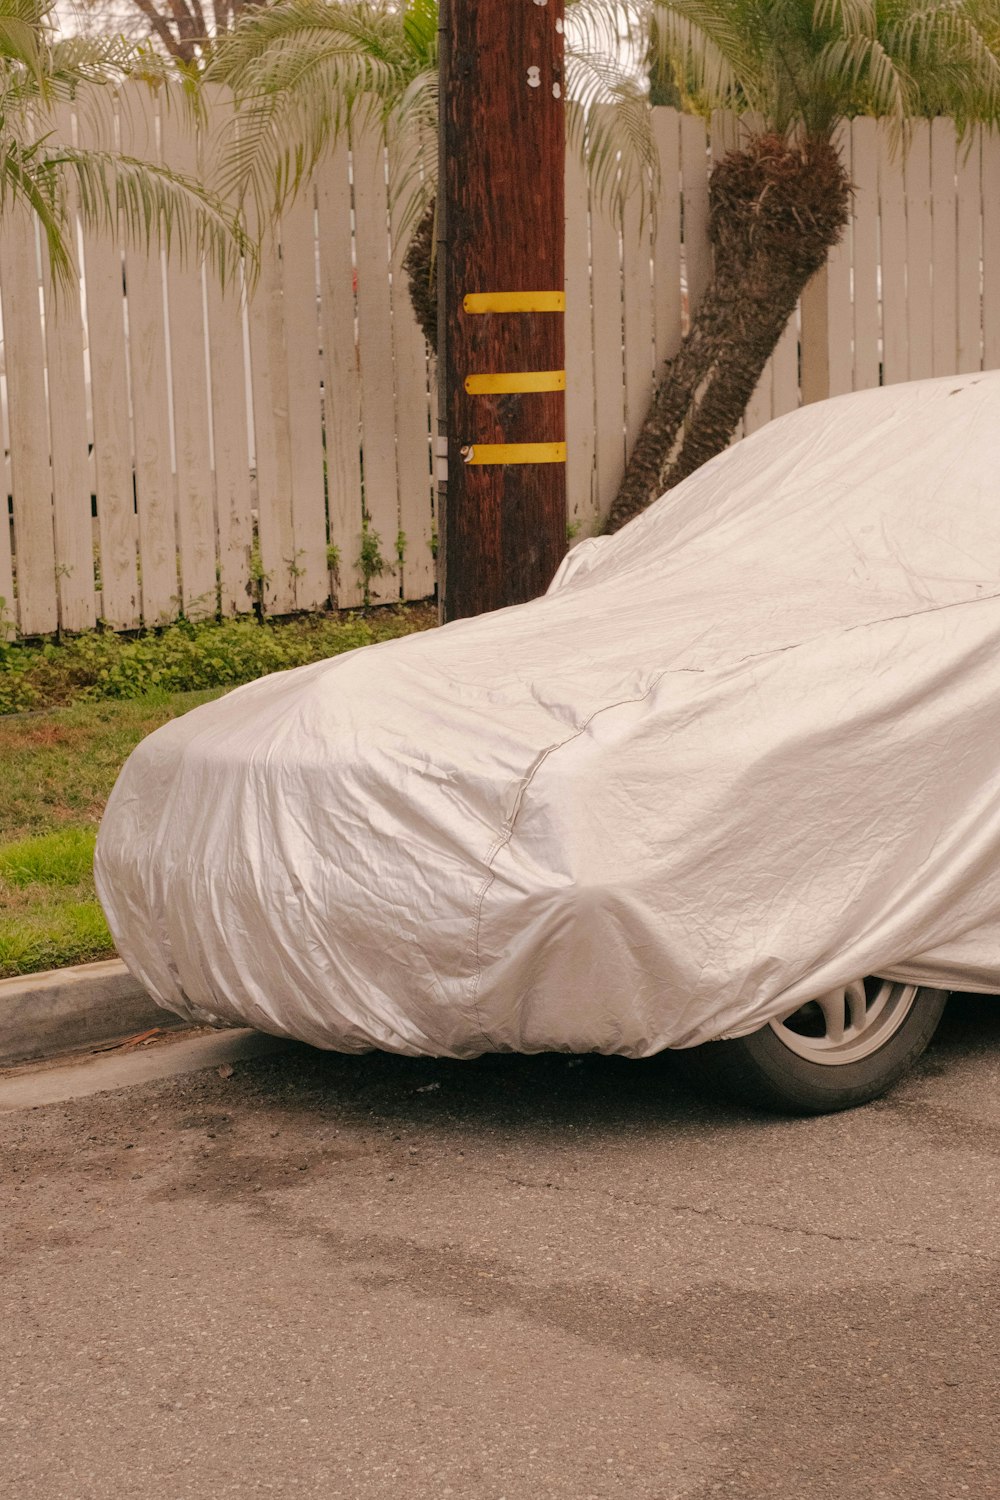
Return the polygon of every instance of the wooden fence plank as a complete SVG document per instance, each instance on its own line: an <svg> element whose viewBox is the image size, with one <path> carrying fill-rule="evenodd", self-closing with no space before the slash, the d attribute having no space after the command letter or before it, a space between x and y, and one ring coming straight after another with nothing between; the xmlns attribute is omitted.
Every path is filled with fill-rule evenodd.
<svg viewBox="0 0 1000 1500"><path fill-rule="evenodd" d="M652 392L654 368L651 224L640 220L640 207L637 196L633 195L625 205L622 228L622 253L626 452L631 452L649 407Z"/></svg>
<svg viewBox="0 0 1000 1500"><path fill-rule="evenodd" d="M715 165L727 155L740 147L742 132L742 122L739 114L729 110L715 110L711 115L708 140L711 166L710 170L714 170ZM737 442L746 434L745 418L741 418L731 433L730 444Z"/></svg>
<svg viewBox="0 0 1000 1500"><path fill-rule="evenodd" d="M388 209L384 150L379 132L371 127L357 132L352 141L358 284L358 317L360 349L364 493L370 536L376 539L384 570L368 579L372 602L385 602L399 598L400 577L394 544L399 528L394 405L389 397L394 387L391 311L389 289ZM358 567L356 559L350 558L347 566Z"/></svg>
<svg viewBox="0 0 1000 1500"><path fill-rule="evenodd" d="M0 641L16 635L16 606L13 571L11 540L11 530L8 495L9 485L5 482L0 499ZM2 383L4 394L4 406L6 411L6 381L5 376Z"/></svg>
<svg viewBox="0 0 1000 1500"><path fill-rule="evenodd" d="M182 606L189 617L196 618L214 614L217 605L215 500L211 458L210 414L202 266L169 256L166 270L174 425L174 458L176 475L177 535ZM197 172L196 144L178 111L164 111L160 122L163 155L173 168L194 176Z"/></svg>
<svg viewBox="0 0 1000 1500"><path fill-rule="evenodd" d="M83 262L94 447L93 460L99 546L100 610L102 618L117 629L133 628L141 623L138 570L138 534L134 494L132 438L126 351L123 253L114 236L90 232L83 234ZM94 89L76 104L78 144L105 148L113 139L113 95Z"/></svg>
<svg viewBox="0 0 1000 1500"><path fill-rule="evenodd" d="M801 345L801 393L803 404L853 390L853 320L852 287L853 222L849 222L837 244L830 251L826 264L812 279L801 298L800 313ZM834 142L849 179L852 171L852 144L849 124L844 122L837 129Z"/></svg>
<svg viewBox="0 0 1000 1500"><path fill-rule="evenodd" d="M798 313L793 313L776 347L772 360L773 375L772 404L773 415L777 417L797 408L799 404L799 342Z"/></svg>
<svg viewBox="0 0 1000 1500"><path fill-rule="evenodd" d="M712 112L709 133L709 144L711 160L713 165L729 153L739 149L741 142L741 117L732 110L717 109Z"/></svg>
<svg viewBox="0 0 1000 1500"><path fill-rule="evenodd" d="M906 213L902 161L898 153L893 152L887 127L881 126L878 133L878 168L880 220L883 364L883 383L891 384L907 380L909 368L908 347L908 316L906 292Z"/></svg>
<svg viewBox="0 0 1000 1500"><path fill-rule="evenodd" d="M908 371L910 379L928 378L933 372L931 166L931 121L924 119L914 121L904 160L904 177L906 204L907 268L906 276L909 356Z"/></svg>
<svg viewBox="0 0 1000 1500"><path fill-rule="evenodd" d="M125 249L125 274L129 361L134 433L136 507L141 574L142 619L147 626L164 623L177 617L180 589L175 511L176 500L171 445L164 258L158 248L149 252L131 245ZM122 91L121 148L132 155L156 161L159 157L155 97L142 84L130 84Z"/></svg>
<svg viewBox="0 0 1000 1500"><path fill-rule="evenodd" d="M981 191L983 210L983 298L982 307L983 329L983 369L1000 369L1000 132L994 128L983 132L981 146Z"/></svg>
<svg viewBox="0 0 1000 1500"><path fill-rule="evenodd" d="M830 355L831 327L829 303L829 267L825 264L810 280L803 292L800 304L801 326L801 398L804 405L825 399L831 394L830 377Z"/></svg>
<svg viewBox="0 0 1000 1500"><path fill-rule="evenodd" d="M54 291L48 277L47 256L43 247L46 358L49 405L56 571L60 627L73 632L93 627L96 617L90 471L88 459L87 388L84 358L82 309L78 277ZM54 128L60 141L73 142L72 113L68 105L61 105L55 111ZM70 223L74 219L70 201Z"/></svg>
<svg viewBox="0 0 1000 1500"><path fill-rule="evenodd" d="M957 367L959 373L969 372L982 368L981 231L981 128L975 126L968 139L960 144L957 153L957 180L958 244L961 252L958 263L957 305Z"/></svg>
<svg viewBox="0 0 1000 1500"><path fill-rule="evenodd" d="M134 424L136 501L141 569L142 614L145 625L157 625L176 618L180 589L175 512L175 491L170 442L167 359L163 291L164 269L158 254L125 253L129 324L128 336Z"/></svg>
<svg viewBox="0 0 1000 1500"><path fill-rule="evenodd" d="M572 540L593 535L599 524L600 512L595 469L595 352L592 312L589 188L586 172L578 152L571 147L567 151L566 165L565 326L566 368L567 518Z"/></svg>
<svg viewBox="0 0 1000 1500"><path fill-rule="evenodd" d="M828 258L828 321L830 333L829 363L829 393L832 397L853 390L853 316L852 293L853 224L849 221L840 240L833 248ZM852 170L852 140L849 124L843 121L835 131L834 142L849 176Z"/></svg>
<svg viewBox="0 0 1000 1500"><path fill-rule="evenodd" d="M8 403L18 624L22 634L48 633L58 627L49 437L35 219L22 209L6 207L0 219L0 284L3 306L4 356Z"/></svg>
<svg viewBox="0 0 1000 1500"><path fill-rule="evenodd" d="M880 385L880 351L878 174L877 159L878 128L875 119L857 116L851 123L852 155L852 175L855 186L852 219L854 369L853 374L853 389L867 389Z"/></svg>
<svg viewBox="0 0 1000 1500"><path fill-rule="evenodd" d="M321 300L323 337L324 421L330 542L334 551L333 587L338 606L344 608L360 604L364 596L354 563L361 546L360 379L355 324L354 268L352 246L349 153L346 141L342 141L325 160L317 175Z"/></svg>
<svg viewBox="0 0 1000 1500"><path fill-rule="evenodd" d="M931 120L932 279L931 298L932 320L932 374L937 375L954 374L957 368L957 265L956 136L954 123L944 116Z"/></svg>
<svg viewBox="0 0 1000 1500"><path fill-rule="evenodd" d="M595 370L595 446L597 494L602 515L607 511L620 485L625 465L625 422L620 238L617 226L595 199L591 217L593 328Z"/></svg>
<svg viewBox="0 0 1000 1500"><path fill-rule="evenodd" d="M772 417L773 383L773 360L769 359L759 379L751 399L746 408L743 419L744 435L748 436L769 422Z"/></svg>
<svg viewBox="0 0 1000 1500"><path fill-rule="evenodd" d="M652 130L660 162L661 192L657 210L657 225L653 248L654 278L654 333L656 366L658 374L665 362L677 353L682 335L681 262L680 113L672 108L657 107L652 112Z"/></svg>
<svg viewBox="0 0 1000 1500"><path fill-rule="evenodd" d="M253 542L253 524L250 467L248 395L249 374L245 352L247 313L245 289L238 276L224 288L215 274L205 273L205 313L207 326L210 410L216 518L219 609L224 617L247 612L253 607L253 585L250 577ZM201 87L217 121L227 117L232 106L220 86L202 83Z"/></svg>
<svg viewBox="0 0 1000 1500"><path fill-rule="evenodd" d="M296 609L316 610L324 605L329 595L323 459L322 396L316 272L314 193L310 190L302 192L283 214L281 230L283 302L289 390L288 396L293 544L293 561L290 565Z"/></svg>
<svg viewBox="0 0 1000 1500"><path fill-rule="evenodd" d="M683 204L682 232L688 319L692 317L711 276L711 251L708 233L708 185L709 157L704 121L698 116L683 114L681 118L681 157Z"/></svg>
<svg viewBox="0 0 1000 1500"><path fill-rule="evenodd" d="M294 553L291 504L291 464L288 419L288 388L280 268L276 235L269 229L263 239L258 280L249 301L248 314L253 412L253 448L256 476L257 530L259 575L255 582L266 610L282 615L294 610L294 588L288 564Z"/></svg>
<svg viewBox="0 0 1000 1500"><path fill-rule="evenodd" d="M406 202L400 197L390 208L391 246L391 299L394 354L399 500L399 540L401 556L401 594L404 599L423 599L434 593L435 567L432 551L432 486L427 344L412 307L407 276L402 266L408 243L400 218Z"/></svg>
<svg viewBox="0 0 1000 1500"><path fill-rule="evenodd" d="M209 276L206 283L213 446L217 514L220 610L224 616L250 611L253 602L250 572L253 535L247 405L247 374L244 358L244 311L241 290L237 284L223 289L216 277Z"/></svg>
<svg viewBox="0 0 1000 1500"><path fill-rule="evenodd" d="M767 362L744 414L743 423L743 434L748 435L771 420L775 414L777 351ZM739 118L737 136L739 148L745 149L750 140L764 129L764 121L756 112L746 111Z"/></svg>

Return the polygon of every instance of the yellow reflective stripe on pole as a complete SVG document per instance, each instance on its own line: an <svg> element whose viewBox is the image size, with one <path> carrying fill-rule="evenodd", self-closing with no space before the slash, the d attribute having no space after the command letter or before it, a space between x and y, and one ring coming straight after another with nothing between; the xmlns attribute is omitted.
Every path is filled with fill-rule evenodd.
<svg viewBox="0 0 1000 1500"><path fill-rule="evenodd" d="M465 463L471 465L503 465L553 463L566 462L566 442L551 442L549 443L477 444L467 445L460 450Z"/></svg>
<svg viewBox="0 0 1000 1500"><path fill-rule="evenodd" d="M467 394L473 394L549 392L566 390L566 376L564 370L536 371L479 374L467 376L464 383Z"/></svg>
<svg viewBox="0 0 1000 1500"><path fill-rule="evenodd" d="M463 304L464 312L476 314L498 312L502 313L523 312L565 312L565 293L561 291L517 291L513 292L490 292L464 295Z"/></svg>

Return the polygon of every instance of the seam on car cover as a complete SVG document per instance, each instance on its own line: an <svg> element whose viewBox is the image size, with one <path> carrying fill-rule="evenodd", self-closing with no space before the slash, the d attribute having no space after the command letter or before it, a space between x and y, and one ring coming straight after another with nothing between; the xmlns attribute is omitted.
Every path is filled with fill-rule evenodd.
<svg viewBox="0 0 1000 1500"><path fill-rule="evenodd" d="M494 862L500 851L509 844L524 795L537 773L550 755L563 748L584 734L598 715L624 705L641 702L648 697L665 677L676 674L701 673L699 668L665 669L657 674L642 693L601 705L592 711L578 729L560 741L552 743L539 753L518 785L511 810L484 861L489 872L480 892L475 908L473 941L474 971L471 998L477 1024L483 1039L494 1049L496 1044L484 1026L479 1008L478 999L482 973L480 945L482 914L485 900L495 879Z"/></svg>
<svg viewBox="0 0 1000 1500"><path fill-rule="evenodd" d="M640 702L649 696L663 679L671 675L703 674L704 668L667 668L657 674L641 694L604 704L592 711L576 731L560 741L552 743L540 752L517 787L512 808L485 859L488 872L475 905L473 941L474 970L471 996L472 1006L480 1033L489 1046L495 1048L496 1044L484 1026L478 1001L483 969L480 947L483 907L495 879L494 862L501 850L509 844L524 795L540 768L551 755L581 736L599 714L627 704ZM829 633L841 635L895 621L1000 600L1000 593L991 593L964 600L958 600L853 624L840 631L826 632L778 647L741 656L728 665L734 667L808 646Z"/></svg>

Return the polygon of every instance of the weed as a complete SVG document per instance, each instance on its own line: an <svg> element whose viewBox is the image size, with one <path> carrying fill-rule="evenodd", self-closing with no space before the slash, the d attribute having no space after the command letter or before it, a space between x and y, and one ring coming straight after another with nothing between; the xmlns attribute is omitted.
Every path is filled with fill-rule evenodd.
<svg viewBox="0 0 1000 1500"><path fill-rule="evenodd" d="M260 623L250 616L226 620L182 621L162 629L126 637L110 631L93 631L40 646L0 642L0 715L80 699L135 699L151 692L169 693L236 685L273 671L296 666L434 624L431 610L410 606L378 611L365 618L350 613ZM374 547L374 571L386 566L379 555L377 533L367 533Z"/></svg>
<svg viewBox="0 0 1000 1500"><path fill-rule="evenodd" d="M249 567L250 590L255 614L259 621L263 619L266 600L266 592L271 582L272 574L263 567L259 538L255 534L250 550Z"/></svg>
<svg viewBox="0 0 1000 1500"><path fill-rule="evenodd" d="M371 583L374 578L381 576L390 570L390 564L381 553L381 535L370 529L370 516L364 511L363 516L359 555L356 561L358 572L358 579L363 591L364 604L366 608L371 604Z"/></svg>

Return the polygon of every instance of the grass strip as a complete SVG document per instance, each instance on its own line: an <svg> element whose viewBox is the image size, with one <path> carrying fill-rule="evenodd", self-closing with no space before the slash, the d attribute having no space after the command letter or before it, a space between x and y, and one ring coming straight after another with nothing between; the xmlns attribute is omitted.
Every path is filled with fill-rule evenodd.
<svg viewBox="0 0 1000 1500"><path fill-rule="evenodd" d="M130 638L95 631L62 644L36 647L0 643L0 711L18 706L30 709L0 719L0 978L111 956L115 950L93 887L92 862L98 822L117 775L132 749L154 729L242 682L436 624L433 608L409 606L356 615L308 618L262 625L250 620L179 626ZM66 703L39 711L38 704Z"/></svg>
<svg viewBox="0 0 1000 1500"><path fill-rule="evenodd" d="M58 643L37 644L0 642L0 716L83 700L136 699L153 692L177 692L238 685L275 671L301 665L430 627L438 622L434 605L399 605L370 611L308 616L260 623L251 617L201 622L181 622L160 630L129 635L94 630Z"/></svg>

